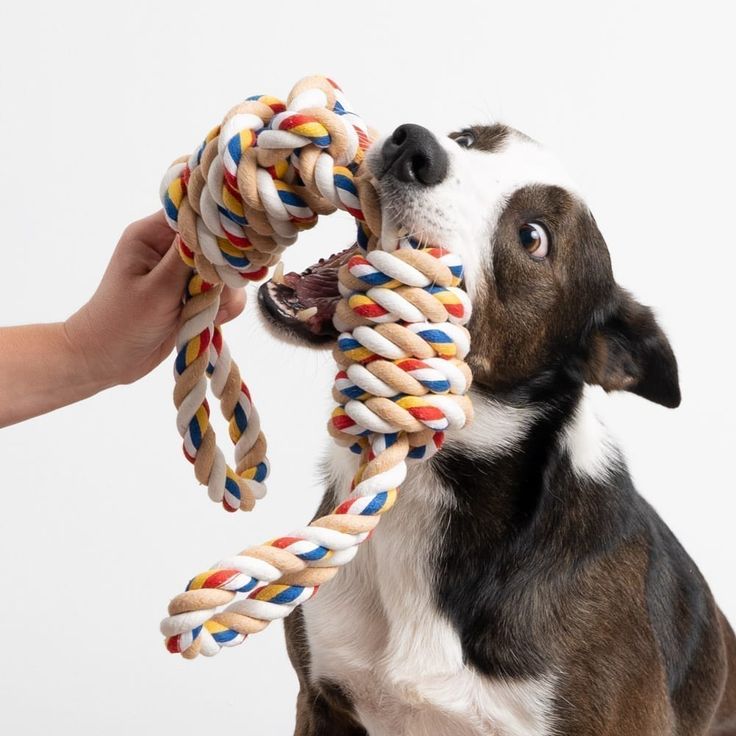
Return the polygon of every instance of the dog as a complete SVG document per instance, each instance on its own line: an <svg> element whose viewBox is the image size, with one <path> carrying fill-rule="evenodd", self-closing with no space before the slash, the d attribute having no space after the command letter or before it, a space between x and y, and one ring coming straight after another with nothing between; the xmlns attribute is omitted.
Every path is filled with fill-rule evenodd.
<svg viewBox="0 0 736 736"><path fill-rule="evenodd" d="M444 137L407 123L369 149L367 164L378 185L386 237L409 236L458 251L465 262L464 283L474 305L471 319L474 423L448 438L444 450L425 463L412 464L397 503L350 564L285 621L288 650L300 682L295 733L299 736L554 736L726 736L736 734L736 639L699 571L662 520L635 489L621 453L592 412L588 395L591 389L630 392L670 408L680 404L677 362L655 315L614 282L608 248L581 194L554 156L534 140L503 124L471 127ZM331 320L337 298L336 272L351 250L261 286L259 306L274 328L308 344L334 342ZM337 447L325 470L327 488L316 516L328 513L348 495L358 459Z"/></svg>

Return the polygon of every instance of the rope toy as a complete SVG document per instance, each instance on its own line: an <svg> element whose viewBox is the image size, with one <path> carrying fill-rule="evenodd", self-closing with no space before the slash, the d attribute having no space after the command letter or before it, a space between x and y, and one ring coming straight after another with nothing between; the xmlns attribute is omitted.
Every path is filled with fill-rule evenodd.
<svg viewBox="0 0 736 736"><path fill-rule="evenodd" d="M177 423L186 456L210 497L229 511L250 510L264 494L269 468L259 417L215 320L223 284L236 288L264 278L301 230L315 226L319 215L345 209L357 220L359 253L339 270L340 299L333 321L340 334L334 352L338 369L332 392L337 403L327 427L333 438L361 458L349 497L330 513L295 531L223 560L190 580L185 591L173 599L161 627L168 650L188 658L214 655L224 646L235 646L308 600L348 562L394 504L409 461L426 460L441 448L446 429L461 429L473 415L467 392L472 376L464 359L469 349L470 300L461 288L462 264L456 253L406 237L396 242L380 242L382 226L379 198L363 161L373 136L334 82L324 77L306 77L294 87L285 103L271 96L254 96L232 109L190 157L176 160L162 180L161 196L168 222L176 232L180 255L193 270L186 292L175 363ZM206 395L208 382L226 420L235 450L235 468L228 465L216 442Z"/></svg>

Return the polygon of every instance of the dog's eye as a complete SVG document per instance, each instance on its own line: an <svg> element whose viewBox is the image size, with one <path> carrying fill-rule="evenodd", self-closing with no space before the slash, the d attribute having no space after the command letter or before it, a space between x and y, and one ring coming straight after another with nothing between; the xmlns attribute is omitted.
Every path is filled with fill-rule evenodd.
<svg viewBox="0 0 736 736"><path fill-rule="evenodd" d="M522 245L528 254L538 259L542 259L547 256L549 249L549 238L545 229L537 223L524 223L519 230L519 238Z"/></svg>
<svg viewBox="0 0 736 736"><path fill-rule="evenodd" d="M475 142L475 136L470 132L463 132L453 137L455 143L464 148L470 148Z"/></svg>

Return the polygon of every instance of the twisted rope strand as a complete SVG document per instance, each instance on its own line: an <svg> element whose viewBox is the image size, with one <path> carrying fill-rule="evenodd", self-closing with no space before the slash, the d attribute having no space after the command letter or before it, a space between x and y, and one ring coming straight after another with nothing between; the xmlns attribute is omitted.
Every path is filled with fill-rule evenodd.
<svg viewBox="0 0 736 736"><path fill-rule="evenodd" d="M470 300L460 287L463 267L457 255L437 246L426 246L407 238L398 243L380 243L381 209L374 185L360 167L371 139L367 127L353 112L335 83L323 77L309 77L297 84L285 103L268 96L254 96L232 109L190 157L176 161L163 179L161 194L168 221L177 232L180 255L193 269L185 299L183 324L177 343L174 401L185 454L211 498L230 510L249 510L264 493L269 467L258 415L215 320L223 284L234 287L263 278L301 231L314 225L320 215L342 208L356 218L361 255L354 255L338 274L341 297L333 321L340 332L334 354L338 369L332 392L337 403L327 428L332 437L361 457L349 496L330 513L295 531L230 557L192 578L183 593L173 598L161 627L168 649L189 658L214 655L223 647L236 645L315 595L354 555L395 501L409 461L426 460L441 448L446 430L462 428L473 414L467 394L472 376L464 359L469 349ZM207 381L227 420L235 449L236 469L227 465L209 421Z"/></svg>

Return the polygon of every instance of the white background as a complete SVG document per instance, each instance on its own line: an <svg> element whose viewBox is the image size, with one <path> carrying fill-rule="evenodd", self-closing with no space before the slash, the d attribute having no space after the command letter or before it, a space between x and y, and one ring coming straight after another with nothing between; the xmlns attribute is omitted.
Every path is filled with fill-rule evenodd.
<svg viewBox="0 0 736 736"><path fill-rule="evenodd" d="M339 81L357 109L380 130L410 120L445 129L501 118L556 149L582 186L611 248L618 280L656 308L679 357L684 405L674 413L626 395L603 402L608 422L624 447L638 487L667 520L706 575L725 612L736 621L733 457L736 434L733 417L734 138L732 20L706 1L684 8L675 3L371 3L128 2L4 3L0 12L0 220L2 224L0 318L3 324L62 320L91 293L125 224L157 208L157 183L171 159L192 149L230 106L253 93L285 95L298 77L323 72ZM207 500L180 452L171 399L172 380L169 362L141 381L0 433L0 630L0 732L18 734L217 733L290 734L296 688L277 624L242 647L190 663L165 653L157 627L167 602L192 576L224 556L306 522L321 496L314 463L328 442L322 428L329 409L330 357L272 342L250 312L225 331L264 417L273 468L269 496L252 515L227 515ZM297 268L344 245L353 230L348 218L337 216L306 236L286 264Z"/></svg>

